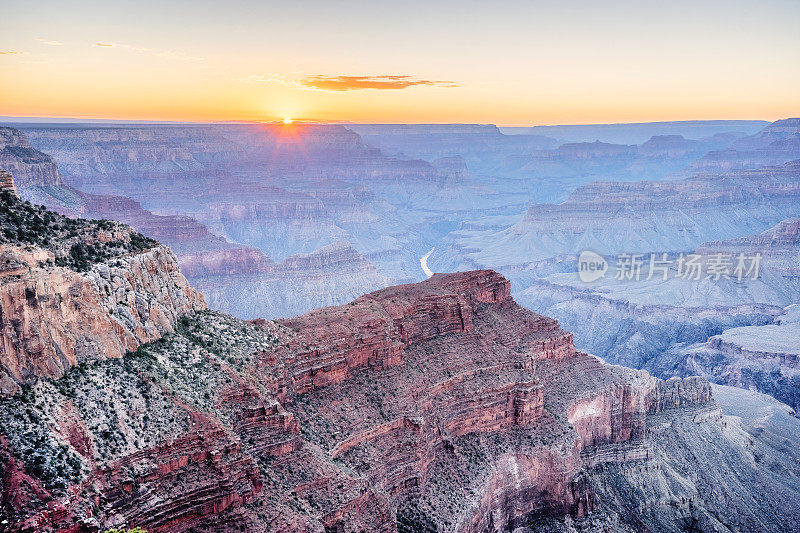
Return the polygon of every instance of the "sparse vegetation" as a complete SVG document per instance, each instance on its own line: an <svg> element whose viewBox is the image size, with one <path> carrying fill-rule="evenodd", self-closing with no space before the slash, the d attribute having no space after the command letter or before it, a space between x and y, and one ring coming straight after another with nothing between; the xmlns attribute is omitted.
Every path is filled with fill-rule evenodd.
<svg viewBox="0 0 800 533"><path fill-rule="evenodd" d="M256 352L271 348L277 340L274 336L247 323L223 314L209 311L196 313L180 320L174 333L139 348L123 358L80 364L72 368L59 380L41 380L15 397L0 397L0 426L12 452L25 466L27 472L42 480L48 490L61 495L67 487L80 481L87 470L77 450L49 429L56 426L57 408L69 403L73 405L92 437L91 448L80 452L93 454L95 461L101 465L140 449L156 445L167 435L176 435L187 431L191 422L183 405L199 411L212 412L223 418L227 415L217 410L218 394L223 384L230 383L229 373L244 367Z"/></svg>
<svg viewBox="0 0 800 533"><path fill-rule="evenodd" d="M74 219L49 211L43 206L36 206L19 199L6 190L0 192L0 243L41 246L55 255L55 264L79 271L87 271L92 265L109 259L143 251L152 248L157 242L136 232L124 224L106 220L96 220Z"/></svg>

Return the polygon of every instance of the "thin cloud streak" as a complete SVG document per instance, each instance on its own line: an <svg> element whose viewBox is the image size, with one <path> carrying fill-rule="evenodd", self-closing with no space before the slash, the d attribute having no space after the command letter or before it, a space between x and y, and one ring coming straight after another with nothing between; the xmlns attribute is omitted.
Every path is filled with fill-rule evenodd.
<svg viewBox="0 0 800 533"><path fill-rule="evenodd" d="M424 86L429 87L444 87L451 88L461 86L451 81L441 81L418 79L408 75L347 76L310 75L298 80L289 78L281 74L267 73L268 74L253 75L234 79L239 82L261 84L277 84L286 85L308 90L331 92L340 92L371 89L380 90L399 90L414 87Z"/></svg>
<svg viewBox="0 0 800 533"><path fill-rule="evenodd" d="M267 83L271 83L294 86L299 87L303 87L298 81L286 78L285 76L279 74L275 74L267 73L269 74L253 75L240 78L235 78L235 81L257 84Z"/></svg>
<svg viewBox="0 0 800 533"><path fill-rule="evenodd" d="M150 48L131 45L123 43L110 42L106 43L102 42L96 42L91 46L95 47L108 48L118 48L135 52L142 53L151 54L155 56L173 60L190 61L203 61L207 58L202 57L189 56L181 52L177 52L166 50L159 50Z"/></svg>
<svg viewBox="0 0 800 533"><path fill-rule="evenodd" d="M35 40L44 44L52 46L62 46L63 44L62 42L54 40L50 40L41 38L36 38Z"/></svg>
<svg viewBox="0 0 800 533"><path fill-rule="evenodd" d="M340 92L345 91L375 89L380 90L399 90L417 86L438 87L446 87L451 88L460 86L456 82L419 79L406 75L351 76L334 76L314 75L298 80L302 86L313 89Z"/></svg>
<svg viewBox="0 0 800 533"><path fill-rule="evenodd" d="M16 51L12 51L0 51L0 55L20 55L24 54L24 52Z"/></svg>

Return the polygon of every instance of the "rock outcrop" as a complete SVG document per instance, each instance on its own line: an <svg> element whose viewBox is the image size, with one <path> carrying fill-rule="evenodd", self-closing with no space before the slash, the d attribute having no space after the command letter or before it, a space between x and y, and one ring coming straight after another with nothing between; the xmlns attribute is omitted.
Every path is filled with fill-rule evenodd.
<svg viewBox="0 0 800 533"><path fill-rule="evenodd" d="M16 393L39 378L58 379L70 368L83 362L123 356L127 351L135 350L141 343L154 341L170 331L177 320L188 312L205 308L202 296L192 289L180 271L175 257L170 250L118 223L105 221L72 220L21 201L6 191L0 191L0 322L0 395Z"/></svg>
<svg viewBox="0 0 800 533"><path fill-rule="evenodd" d="M18 196L17 190L14 182L13 177L10 173L0 169L0 191L10 191L14 196Z"/></svg>
<svg viewBox="0 0 800 533"><path fill-rule="evenodd" d="M0 273L0 323L2 330L0 357L0 394L18 393L20 387L42 377L58 379L70 368L83 362L123 356L126 352L135 350L141 343L154 341L172 330L172 326L182 315L205 307L201 296L190 287L178 268L176 259L169 249L159 246L145 252L95 265L90 271L79 273L67 268L44 266L53 262L53 254L39 250L28 251L20 247L0 245L0 253L22 264L22 268Z"/></svg>
<svg viewBox="0 0 800 533"><path fill-rule="evenodd" d="M208 531L500 531L526 527L540 520L590 520L616 510L623 525L661 529L685 516L705 517L712 508L726 506L745 521L764 511L757 504L720 501L715 492L699 492L688 478L679 480L680 496L665 507L644 496L639 509L617 507L597 494L626 490L601 472L606 468L649 468L654 486L665 486L662 474L691 452L676 442L676 457L663 457L649 435L673 431L669 423L695 417L697 429L685 430L700 442L691 453L723 450L743 452L744 433L726 429L706 381L697 378L661 381L644 372L609 366L574 350L571 337L553 320L520 308L510 297L509 281L490 270L434 276L424 283L382 289L340 307L325 308L293 319L245 323L218 313L199 312L180 321L174 333L127 356L72 369L57 381L42 380L24 393L29 408L21 418L13 415L20 399L0 401L3 440L0 455L11 458L2 485L29 495L24 501L4 494L2 511L11 531L95 531L127 523L155 532ZM759 466L743 457L726 464L696 465L699 476L711 471L759 476ZM782 478L769 488L779 497L795 502L798 496ZM780 510L767 529L776 531L791 518ZM751 481L748 490L759 491L759 481Z"/></svg>

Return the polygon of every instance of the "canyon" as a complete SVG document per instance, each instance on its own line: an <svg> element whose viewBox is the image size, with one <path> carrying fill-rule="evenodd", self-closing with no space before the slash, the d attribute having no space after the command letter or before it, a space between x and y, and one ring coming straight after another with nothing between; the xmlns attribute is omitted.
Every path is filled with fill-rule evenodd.
<svg viewBox="0 0 800 533"><path fill-rule="evenodd" d="M754 395L745 401L776 413L774 424L724 414L708 381L701 377L658 379L645 371L610 365L575 349L572 336L555 320L521 307L511 297L511 281L491 269L432 275L427 281L382 288L335 307L324 307L292 318L243 320L210 309L183 276L171 250L120 223L69 218L27 203L12 194L13 180L2 194L2 260L3 388L0 392L0 518L4 532L93 533L116 527L141 527L152 532L227 531L517 531L664 530L791 531L800 492L797 454L775 436L783 427L800 433L799 421ZM366 260L347 242L337 242L318 253L292 256L278 263L260 259L257 274L307 276L319 267L338 268ZM789 220L767 236L728 243L708 243L708 249L774 242L773 269L789 266L780 244L791 244L796 224ZM234 270L240 265L202 255L187 263L197 276Z"/></svg>
<svg viewBox="0 0 800 533"><path fill-rule="evenodd" d="M787 307L800 299L797 271L800 250L796 236L800 161L793 146L798 130L795 118L776 122L753 135L735 140L726 165L687 166L692 176L658 181L599 181L577 187L562 204L534 204L516 221L494 224L471 223L451 232L426 260L433 272L493 267L510 278L516 299L529 309L552 316L574 332L578 347L613 363L647 370L659 377L702 375L712 381L766 392L796 407L791 357L746 357L747 351L729 351L711 356L707 348L716 336L731 328L767 326L780 323ZM759 256L761 268L757 279L678 279L677 259L692 254L707 262L712 256ZM585 249L603 256L609 266L608 275L593 283L583 283L577 274L577 257ZM639 254L644 263L641 279L615 279L620 254ZM672 264L665 279L648 277L648 262L652 254ZM752 147L759 147L759 158L753 157ZM759 329L768 338L771 328ZM797 329L790 321L785 330Z"/></svg>
<svg viewBox="0 0 800 533"><path fill-rule="evenodd" d="M397 284L421 281L433 273L492 268L510 279L514 298L529 309L558 319L575 337L578 348L613 363L646 370L661 378L701 374L711 381L764 391L795 406L790 358L783 356L746 358L710 350L711 339L732 328L780 325L786 307L798 302L797 241L789 236L798 213L800 177L797 118L773 122L725 121L550 127L516 130L487 125L243 124L15 124L2 130L6 165L13 159L21 197L72 217L121 220L171 248L190 284L204 294L207 306L245 319L289 317L323 306L341 305L366 292ZM584 249L599 252L615 270L615 257L622 253L667 254L673 262L681 254L761 254L763 267L757 280L642 280L630 284L607 278L586 286L575 275L577 255Z"/></svg>
<svg viewBox="0 0 800 533"><path fill-rule="evenodd" d="M722 414L703 378L659 380L644 372L607 365L574 349L572 338L556 321L518 306L511 297L509 281L491 270L432 275L426 282L380 289L339 307L327 307L291 319L243 321L217 312L198 310L184 314L164 337L121 357L87 359L56 376L42 372L20 392L0 398L3 524L6 531L93 532L128 524L154 531L486 531L563 529L564 523L590 528L611 524L622 532L641 528L679 531L682 523L702 528L777 531L791 526L793 502L798 500L796 458L775 453L773 440L759 439L745 424ZM735 490L752 496L766 490L788 506L775 509L759 498L726 499ZM649 496L633 498L632 483L660 488ZM92 264L86 276L103 272L117 258ZM687 461L699 453L710 460L696 465ZM768 466L753 460L754 454L767 454ZM44 326L60 319L49 314L40 318ZM157 285L143 284L143 290L164 293ZM37 361L48 356L31 350L28 355ZM87 312L103 317L103 310L89 307ZM171 295L177 309L182 297Z"/></svg>

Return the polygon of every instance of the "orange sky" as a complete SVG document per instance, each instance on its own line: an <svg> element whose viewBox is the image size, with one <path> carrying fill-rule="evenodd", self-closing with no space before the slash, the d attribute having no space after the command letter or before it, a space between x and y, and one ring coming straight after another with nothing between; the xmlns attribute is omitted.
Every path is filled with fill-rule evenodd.
<svg viewBox="0 0 800 533"><path fill-rule="evenodd" d="M71 2L6 0L0 42L0 115L199 121L299 118L327 121L491 123L513 125L730 118L775 119L800 115L800 36L793 24L800 19L800 3L792 1L740 2L672 2L667 6L618 0L611 2L508 2L499 7L483 2L327 2L303 0L294 3L185 1L161 2Z"/></svg>

